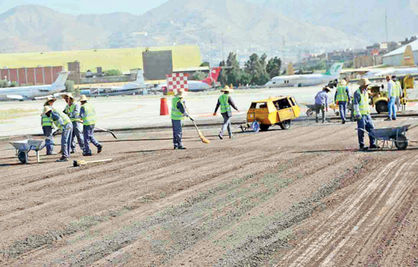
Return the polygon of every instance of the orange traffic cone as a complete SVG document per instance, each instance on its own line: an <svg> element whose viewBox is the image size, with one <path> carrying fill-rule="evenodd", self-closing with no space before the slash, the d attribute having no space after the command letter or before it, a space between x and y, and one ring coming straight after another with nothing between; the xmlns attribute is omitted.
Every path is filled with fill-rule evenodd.
<svg viewBox="0 0 418 267"><path fill-rule="evenodd" d="M160 116L165 116L169 115L168 105L167 102L167 98L164 97L160 99Z"/></svg>

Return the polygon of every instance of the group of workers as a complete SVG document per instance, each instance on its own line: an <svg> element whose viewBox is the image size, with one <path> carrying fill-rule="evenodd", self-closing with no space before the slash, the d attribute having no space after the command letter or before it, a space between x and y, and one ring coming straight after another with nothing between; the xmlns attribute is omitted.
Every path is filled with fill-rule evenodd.
<svg viewBox="0 0 418 267"><path fill-rule="evenodd" d="M359 88L351 98L346 79L342 79L337 83L334 101L338 105L342 123L345 124L347 119L347 107L352 100L353 108L353 115L357 122L359 149L361 150L365 150L378 148L375 138L369 135L370 139L370 147L366 147L364 141L364 135L365 131L370 132L375 128L371 116L370 102L368 88L371 84L368 79L361 79L359 82ZM386 79L387 83L388 103L388 121L396 120L396 114L400 107L400 100L402 96L402 90L401 83L396 80L396 76L387 76ZM316 122L319 123L319 113L322 112L322 123L325 123L326 119L326 112L328 111L329 103L328 93L331 93L331 88L328 85L315 95L315 102Z"/></svg>
<svg viewBox="0 0 418 267"><path fill-rule="evenodd" d="M69 93L62 96L66 103L65 111L60 111L54 108L53 106L57 99L53 97L48 97L44 105L44 109L41 118L41 123L44 135L46 137L45 146L46 144L47 155L53 155L55 154L53 150L54 146L53 137L54 133L54 129L61 130L61 158L56 161L60 162L67 162L71 154L75 153L76 149L76 138L80 148L83 152L83 156L92 156L92 152L89 144L90 142L97 147L97 153L101 153L103 146L94 138L94 131L96 120L95 108L89 103L87 97L82 95L78 104L72 94Z"/></svg>

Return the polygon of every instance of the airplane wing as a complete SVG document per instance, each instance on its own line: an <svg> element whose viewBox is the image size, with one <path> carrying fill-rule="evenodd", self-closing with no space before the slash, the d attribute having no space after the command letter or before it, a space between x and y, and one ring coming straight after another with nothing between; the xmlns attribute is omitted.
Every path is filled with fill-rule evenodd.
<svg viewBox="0 0 418 267"><path fill-rule="evenodd" d="M6 95L6 98L12 100L19 100L21 101L27 98L23 97L25 96L20 95Z"/></svg>

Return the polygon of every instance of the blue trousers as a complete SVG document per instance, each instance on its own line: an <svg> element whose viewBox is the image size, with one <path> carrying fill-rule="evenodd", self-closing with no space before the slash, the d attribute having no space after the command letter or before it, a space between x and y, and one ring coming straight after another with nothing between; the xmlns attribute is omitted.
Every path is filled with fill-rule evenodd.
<svg viewBox="0 0 418 267"><path fill-rule="evenodd" d="M83 147L84 149L84 153L87 154L91 154L91 150L89 144L90 141L94 146L99 147L102 145L95 139L94 134L94 129L95 125L88 125L90 126L84 125L83 127L84 143Z"/></svg>
<svg viewBox="0 0 418 267"><path fill-rule="evenodd" d="M358 135L358 139L360 148L362 148L365 146L364 141L364 135L365 133L361 130L359 129L367 130L365 131L370 132L374 129L374 125L372 119L370 115L364 115L358 120L357 121ZM370 141L370 145L375 145L376 143L376 139L370 136L369 137Z"/></svg>
<svg viewBox="0 0 418 267"><path fill-rule="evenodd" d="M82 123L78 122L73 122L73 130L71 140L71 150L74 151L75 151L76 143L76 139L75 141L76 137L81 150L84 151L83 147L84 145L83 131L83 127Z"/></svg>
<svg viewBox="0 0 418 267"><path fill-rule="evenodd" d="M181 147L183 146L182 141L182 121L180 120L172 120L173 138L173 143L175 148Z"/></svg>
<svg viewBox="0 0 418 267"><path fill-rule="evenodd" d="M388 110L389 114L388 115L389 119L396 119L397 112L396 103L396 97L390 97L390 99L388 103Z"/></svg>
<svg viewBox="0 0 418 267"><path fill-rule="evenodd" d="M342 121L346 121L347 107L347 102L343 101L339 101L338 105L339 105L340 116L341 116Z"/></svg>
<svg viewBox="0 0 418 267"><path fill-rule="evenodd" d="M52 154L54 146L53 137L52 133L53 131L51 126L43 126L42 129L43 129L43 133L46 138L45 141L46 151L47 155L48 155Z"/></svg>
<svg viewBox="0 0 418 267"><path fill-rule="evenodd" d="M70 157L71 139L73 129L71 123L68 123L64 128L62 132L61 139L61 150L62 156L68 158Z"/></svg>
<svg viewBox="0 0 418 267"><path fill-rule="evenodd" d="M220 134L222 137L224 133L227 130L230 137L232 136L231 127L231 118L232 118L228 112L224 113L221 113L222 116L224 120L224 122L221 129Z"/></svg>

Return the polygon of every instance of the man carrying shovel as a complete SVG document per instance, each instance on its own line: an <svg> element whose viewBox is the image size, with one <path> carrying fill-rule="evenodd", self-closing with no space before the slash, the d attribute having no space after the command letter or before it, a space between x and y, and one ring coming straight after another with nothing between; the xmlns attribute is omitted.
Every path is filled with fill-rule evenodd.
<svg viewBox="0 0 418 267"><path fill-rule="evenodd" d="M226 130L228 130L229 137L231 140L232 136L231 125L232 112L232 108L239 112L238 108L235 105L230 95L230 94L233 90L228 87L228 86L224 86L226 87L220 91L224 93L224 94L219 97L213 116L216 116L219 106L221 110L221 114L224 120L221 130L218 136L221 140L223 139L223 135Z"/></svg>

